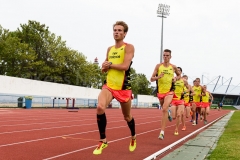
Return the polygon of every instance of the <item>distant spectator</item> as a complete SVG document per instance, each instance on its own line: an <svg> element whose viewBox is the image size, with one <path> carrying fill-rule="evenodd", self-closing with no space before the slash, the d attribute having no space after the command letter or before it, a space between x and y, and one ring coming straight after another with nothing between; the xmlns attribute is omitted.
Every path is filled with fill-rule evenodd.
<svg viewBox="0 0 240 160"><path fill-rule="evenodd" d="M220 111L221 110L223 106L223 102L220 102L218 106L219 109L217 110Z"/></svg>

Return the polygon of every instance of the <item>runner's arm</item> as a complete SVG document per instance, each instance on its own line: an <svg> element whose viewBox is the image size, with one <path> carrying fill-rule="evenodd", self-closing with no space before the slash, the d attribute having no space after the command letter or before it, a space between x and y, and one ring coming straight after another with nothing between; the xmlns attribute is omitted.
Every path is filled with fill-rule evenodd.
<svg viewBox="0 0 240 160"><path fill-rule="evenodd" d="M155 76L157 75L160 64L157 64L150 79L151 82L155 81L159 79L164 76L164 73L159 74L161 75Z"/></svg>
<svg viewBox="0 0 240 160"><path fill-rule="evenodd" d="M102 63L102 66L101 71L103 72L107 72L109 68L108 56L108 52L109 52L111 48L110 46L107 50L105 61Z"/></svg>
<svg viewBox="0 0 240 160"><path fill-rule="evenodd" d="M194 89L193 91L192 86L190 86L191 96L194 96L195 94Z"/></svg>
<svg viewBox="0 0 240 160"><path fill-rule="evenodd" d="M181 77L181 75L178 71L176 66L174 64L173 67L174 71L177 76L176 75L176 80L179 80Z"/></svg>

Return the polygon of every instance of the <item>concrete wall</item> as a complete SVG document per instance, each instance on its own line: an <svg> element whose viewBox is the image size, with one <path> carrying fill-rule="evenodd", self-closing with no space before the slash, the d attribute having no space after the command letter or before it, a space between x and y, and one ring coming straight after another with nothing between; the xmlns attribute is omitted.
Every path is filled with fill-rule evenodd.
<svg viewBox="0 0 240 160"><path fill-rule="evenodd" d="M69 85L61 84L54 83L28 79L20 78L5 76L0 76L0 93L13 94L19 94L28 96L32 96L36 95L40 96L61 97L81 98L92 99L97 99L98 95L99 94L101 90L99 89L95 89L83 87Z"/></svg>
<svg viewBox="0 0 240 160"><path fill-rule="evenodd" d="M19 95L32 96L56 97L71 98L92 99L97 99L99 94L101 90L97 89L82 87L69 85L61 84L54 83L28 79L5 76L1 76L0 74L0 93L3 94ZM156 97L148 95L137 95L137 99L132 101L134 106L143 107L151 107L153 102L154 103L159 103L159 101ZM113 106L119 106L120 104L114 99L112 102Z"/></svg>

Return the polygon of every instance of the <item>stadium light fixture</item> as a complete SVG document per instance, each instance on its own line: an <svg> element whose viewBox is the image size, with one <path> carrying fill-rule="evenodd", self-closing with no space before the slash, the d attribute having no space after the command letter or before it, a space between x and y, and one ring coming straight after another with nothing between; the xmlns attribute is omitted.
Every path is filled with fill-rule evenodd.
<svg viewBox="0 0 240 160"><path fill-rule="evenodd" d="M161 43L160 58L160 63L162 63L163 45L163 20L165 17L166 19L168 15L169 17L170 12L169 14L170 10L170 6L165 4L159 4L158 7L157 13L157 17L161 17L162 19L162 23L161 38Z"/></svg>

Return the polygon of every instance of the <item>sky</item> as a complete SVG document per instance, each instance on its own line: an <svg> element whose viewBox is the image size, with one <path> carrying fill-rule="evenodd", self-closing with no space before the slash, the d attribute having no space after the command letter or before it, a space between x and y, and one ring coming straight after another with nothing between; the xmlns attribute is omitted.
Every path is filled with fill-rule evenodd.
<svg viewBox="0 0 240 160"><path fill-rule="evenodd" d="M30 20L34 20L46 25L52 33L62 37L62 40L66 41L67 46L84 54L87 58L87 60L93 62L96 56L100 64L104 61L108 47L115 44L112 33L112 25L117 21L121 20L126 22L130 28L124 41L133 44L135 48L135 55L133 61L132 67L139 73L145 74L149 80L155 67L160 61L161 35L161 18L157 16L158 4L165 4L170 5L170 15L164 19L163 36L163 49L172 49L172 56L171 63L182 68L184 74L189 75L190 82L197 77L201 78L205 84L213 84L217 82L218 76L220 76L219 85L223 84L228 85L232 76L231 85L235 86L234 92L240 92L240 67L239 63L240 59L239 49L240 35L240 1L236 0L142 0L20 0L0 0L0 25L4 28L13 31L20 27L20 24L26 24ZM235 90L239 87L239 91Z"/></svg>

